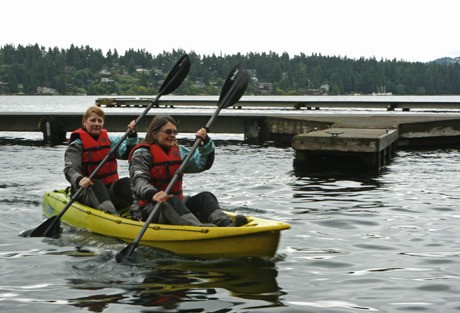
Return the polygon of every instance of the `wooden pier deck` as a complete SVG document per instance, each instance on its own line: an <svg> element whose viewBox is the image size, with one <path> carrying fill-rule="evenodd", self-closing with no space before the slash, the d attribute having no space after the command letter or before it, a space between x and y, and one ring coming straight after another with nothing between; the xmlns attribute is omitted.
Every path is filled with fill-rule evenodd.
<svg viewBox="0 0 460 313"><path fill-rule="evenodd" d="M294 136L292 143L295 153L294 167L296 171L303 172L326 172L346 170L351 172L368 173L372 172L379 173L382 167L389 164L395 153L396 143L399 137L398 129L387 129L337 128L331 128L325 130L315 131L308 133Z"/></svg>
<svg viewBox="0 0 460 313"><path fill-rule="evenodd" d="M292 108L299 109L304 108L310 110L318 110L322 108L370 108L383 109L389 111L399 110L404 111L409 111L412 109L435 109L460 110L460 101L447 97L443 100L432 98L403 97L393 96L389 97L383 96L343 96L339 97L329 96L243 96L233 108ZM215 106L218 101L218 96L163 96L158 102L157 107L171 108L178 107L202 107L206 106L210 107ZM152 97L102 97L95 100L95 104L101 107L113 108L120 107L146 107L156 98Z"/></svg>
<svg viewBox="0 0 460 313"><path fill-rule="evenodd" d="M270 113L270 109L263 113L253 113L242 110L223 110L211 129L211 133L243 133L245 142L258 144L269 143L291 146L295 152L294 167L306 173L329 170L336 168L353 168L357 171L369 170L377 174L393 157L396 149L402 147L416 147L433 148L446 145L460 147L460 113L419 113L401 112L340 114L322 113L315 111L305 111L289 114ZM67 133L81 126L82 112L43 112L39 113L8 112L0 114L0 131L41 131L44 136L44 143L61 144L66 141ZM178 121L180 132L193 133L208 121L213 112L199 113L195 112L179 113L162 109L150 112L138 125L139 131L146 130L151 118L159 112L173 116ZM127 123L137 117L136 113L107 111L106 128L113 132L125 132Z"/></svg>

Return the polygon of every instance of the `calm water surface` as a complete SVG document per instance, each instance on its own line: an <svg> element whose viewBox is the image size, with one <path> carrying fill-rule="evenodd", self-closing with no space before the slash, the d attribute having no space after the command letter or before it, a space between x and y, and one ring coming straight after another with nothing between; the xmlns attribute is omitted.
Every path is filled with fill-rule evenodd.
<svg viewBox="0 0 460 313"><path fill-rule="evenodd" d="M0 179L0 278L0 311L5 312L175 312L354 312L366 311L387 312L460 312L460 240L458 233L460 216L458 191L460 187L459 168L460 157L457 150L417 151L400 151L391 165L376 179L298 178L292 172L293 151L289 148L261 147L235 143L219 145L215 166L207 173L187 176L185 188L191 193L206 189L216 193L225 207L231 210L288 222L293 228L283 232L277 256L271 260L250 259L205 261L178 257L141 247L141 260L133 267L114 262L114 255L126 245L115 240L68 228L60 239L26 238L19 236L20 232L38 226L42 220L40 204L44 191L66 187L62 172L64 147L1 146L2 175ZM122 174L126 174L126 163L121 163Z"/></svg>
<svg viewBox="0 0 460 313"><path fill-rule="evenodd" d="M0 145L0 312L319 312L460 312L460 248L459 225L460 155L458 150L398 151L394 160L378 178L330 178L296 177L292 171L293 149L248 145L237 141L229 143L219 142L214 167L205 173L185 176L185 188L190 194L207 189L216 194L226 209L291 223L292 229L283 232L277 255L271 260L254 259L202 260L179 257L140 246L140 261L132 266L117 264L113 256L126 245L118 241L67 227L59 239L21 237L20 232L37 227L42 221L41 200L45 191L67 187L62 171L65 146L39 147L12 145ZM121 175L127 175L126 163L121 162Z"/></svg>

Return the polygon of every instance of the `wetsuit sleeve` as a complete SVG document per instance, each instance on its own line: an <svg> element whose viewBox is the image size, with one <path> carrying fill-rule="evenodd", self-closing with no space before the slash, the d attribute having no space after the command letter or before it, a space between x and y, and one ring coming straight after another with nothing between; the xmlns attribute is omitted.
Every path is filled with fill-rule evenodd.
<svg viewBox="0 0 460 313"><path fill-rule="evenodd" d="M154 194L159 191L150 183L150 170L153 166L152 161L152 157L149 150L144 148L138 148L133 154L130 161L129 166L129 173L131 181L131 185L133 192L138 199L146 200L151 202Z"/></svg>
<svg viewBox="0 0 460 313"><path fill-rule="evenodd" d="M189 160L189 162L185 165L184 170L185 173L198 173L209 169L212 165L214 160L215 150L215 146L212 140L208 136L208 139L204 145L197 148ZM190 151L191 150L181 145L180 144L179 148L183 160Z"/></svg>
<svg viewBox="0 0 460 313"><path fill-rule="evenodd" d="M76 140L70 143L65 152L65 159L64 174L66 178L71 184L74 188L78 188L78 183L84 176L82 173L82 156L83 148L82 144L80 140Z"/></svg>
<svg viewBox="0 0 460 313"><path fill-rule="evenodd" d="M127 160L130 153L134 146L138 144L139 140L137 135L137 131L136 133L130 133L124 141L122 142L117 150L116 154L116 158L118 159ZM121 140L122 136L109 136L112 148Z"/></svg>

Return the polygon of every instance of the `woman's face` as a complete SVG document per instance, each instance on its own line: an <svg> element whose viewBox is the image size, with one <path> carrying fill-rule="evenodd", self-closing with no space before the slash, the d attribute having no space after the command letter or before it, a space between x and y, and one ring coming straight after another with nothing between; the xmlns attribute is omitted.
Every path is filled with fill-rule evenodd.
<svg viewBox="0 0 460 313"><path fill-rule="evenodd" d="M98 136L100 133L103 127L104 123L104 119L100 116L95 113L92 113L84 122L84 124L83 124L85 128L90 134L94 136Z"/></svg>
<svg viewBox="0 0 460 313"><path fill-rule="evenodd" d="M176 144L176 140L177 130L176 126L173 123L169 122L168 123L162 126L160 130L156 133L154 137L155 137L159 145L160 145L165 148L170 148Z"/></svg>

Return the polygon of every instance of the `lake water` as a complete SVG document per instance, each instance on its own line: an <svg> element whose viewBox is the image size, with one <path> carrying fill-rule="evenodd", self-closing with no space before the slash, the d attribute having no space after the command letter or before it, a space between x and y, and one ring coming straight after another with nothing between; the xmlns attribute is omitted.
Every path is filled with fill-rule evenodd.
<svg viewBox="0 0 460 313"><path fill-rule="evenodd" d="M208 172L185 176L185 190L190 193L206 190L213 191L226 209L290 223L292 229L283 231L278 251L274 259L235 259L206 261L175 256L142 247L143 257L136 265L128 266L116 263L113 256L126 245L114 240L67 227L59 239L21 237L20 232L37 227L42 221L41 200L45 191L67 187L62 171L65 146L48 147L17 145L0 145L0 312L296 312L460 312L460 238L458 234L460 222L460 153L455 149L412 151L398 150L392 163L376 178L339 178L295 177L292 166L294 156L291 148L248 145L236 139L230 142L218 141L215 164ZM122 175L127 175L127 164L121 161L120 170ZM82 111L91 103L85 102L71 111Z"/></svg>

